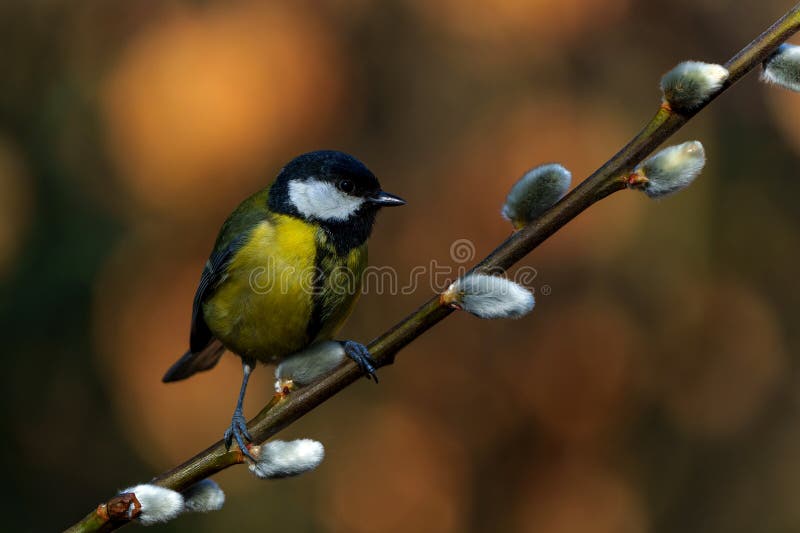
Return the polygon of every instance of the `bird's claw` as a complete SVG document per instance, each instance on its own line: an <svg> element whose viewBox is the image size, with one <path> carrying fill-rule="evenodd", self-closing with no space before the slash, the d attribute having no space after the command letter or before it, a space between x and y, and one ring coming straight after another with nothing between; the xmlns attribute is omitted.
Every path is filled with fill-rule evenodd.
<svg viewBox="0 0 800 533"><path fill-rule="evenodd" d="M376 362L373 360L369 351L364 345L354 341L343 341L342 345L346 355L356 362L359 367L365 374L368 379L374 379L375 383L378 383L378 378L376 374Z"/></svg>
<svg viewBox="0 0 800 533"><path fill-rule="evenodd" d="M235 438L237 444L244 455L255 462L256 460L251 454L245 442L252 442L252 438L247 429L247 425L246 420L241 410L237 409L232 417L231 424L224 434L224 441L227 449L229 450Z"/></svg>

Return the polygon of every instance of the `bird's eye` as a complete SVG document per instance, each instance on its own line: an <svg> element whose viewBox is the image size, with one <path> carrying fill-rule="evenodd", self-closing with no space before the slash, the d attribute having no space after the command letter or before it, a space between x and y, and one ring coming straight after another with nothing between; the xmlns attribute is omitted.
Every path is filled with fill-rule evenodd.
<svg viewBox="0 0 800 533"><path fill-rule="evenodd" d="M353 192L355 188L354 184L351 180L343 179L338 182L338 189L345 193L349 194Z"/></svg>

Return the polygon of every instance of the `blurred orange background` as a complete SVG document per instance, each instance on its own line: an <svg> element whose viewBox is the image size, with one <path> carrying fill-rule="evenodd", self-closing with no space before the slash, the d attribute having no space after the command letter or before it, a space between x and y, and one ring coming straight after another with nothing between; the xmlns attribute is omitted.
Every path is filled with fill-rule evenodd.
<svg viewBox="0 0 800 533"><path fill-rule="evenodd" d="M240 200L269 182L281 166L298 153L326 147L359 156L409 206L380 215L370 248L372 264L397 268L401 281L432 260L455 267L449 245L467 237L482 256L511 233L498 211L510 186L528 167L559 161L581 180L620 148L656 110L660 75L684 58L723 62L791 6L777 0L667 2L662 0L469 0L320 0L316 2L14 0L0 4L0 291L0 316L5 342L2 378L5 475L12 490L3 526L15 531L46 531L67 527L116 490L147 479L219 439L229 421L241 377L238 359L226 355L216 370L168 387L159 378L187 346L192 294L220 223ZM286 430L279 438L310 437L325 443L327 456L319 470L295 479L263 483L236 467L216 476L229 499L221 512L186 516L156 529L165 531L480 532L598 533L795 531L800 529L800 379L796 367L800 326L798 175L800 96L762 85L750 75L678 134L674 141L702 140L711 161L690 190L658 203L626 190L591 208L523 261L536 270L537 309L519 321L482 321L463 314L450 318L401 352L395 365L380 371L380 387L361 381ZM343 334L367 342L431 295L425 283L412 295L366 294ZM267 367L254 373L245 412L253 416L271 393L273 374Z"/></svg>

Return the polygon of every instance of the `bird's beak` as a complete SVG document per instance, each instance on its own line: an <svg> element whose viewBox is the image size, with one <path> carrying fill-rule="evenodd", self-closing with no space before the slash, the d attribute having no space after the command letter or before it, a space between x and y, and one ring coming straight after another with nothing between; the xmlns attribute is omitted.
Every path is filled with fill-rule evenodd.
<svg viewBox="0 0 800 533"><path fill-rule="evenodd" d="M388 193L384 191L380 191L375 195L367 199L373 204L384 207L398 206L405 205L406 201L399 197L395 195Z"/></svg>

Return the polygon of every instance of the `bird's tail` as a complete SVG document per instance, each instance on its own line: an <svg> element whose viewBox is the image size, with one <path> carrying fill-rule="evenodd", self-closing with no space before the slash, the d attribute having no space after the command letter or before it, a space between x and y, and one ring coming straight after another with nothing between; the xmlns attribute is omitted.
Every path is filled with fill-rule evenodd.
<svg viewBox="0 0 800 533"><path fill-rule="evenodd" d="M178 361L171 366L162 379L164 383L177 381L185 379L191 376L197 372L208 370L214 367L226 349L219 340L213 339L204 349L198 352L187 351Z"/></svg>

